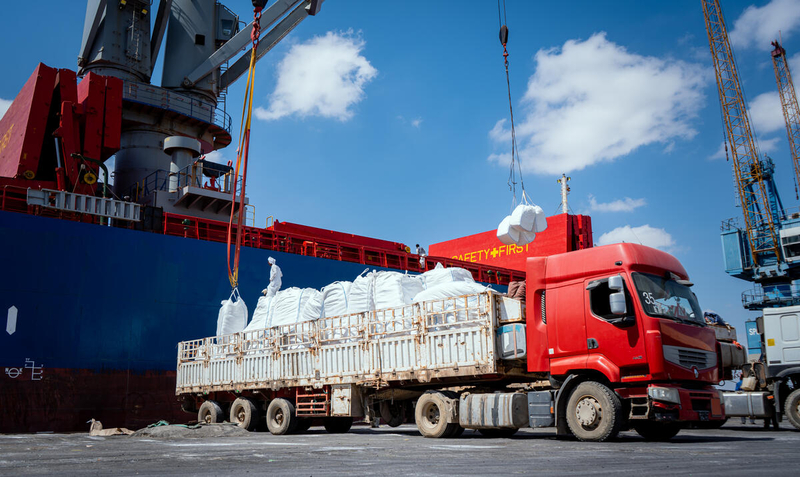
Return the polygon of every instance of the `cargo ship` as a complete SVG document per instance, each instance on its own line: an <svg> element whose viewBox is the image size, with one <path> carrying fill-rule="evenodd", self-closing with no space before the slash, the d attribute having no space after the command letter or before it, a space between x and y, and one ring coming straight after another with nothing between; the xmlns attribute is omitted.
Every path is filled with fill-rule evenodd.
<svg viewBox="0 0 800 477"><path fill-rule="evenodd" d="M92 417L109 426L138 428L161 419L183 423L194 417L182 412L175 396L176 343L214 334L220 302L232 293L225 271L230 211L245 215L247 201L233 167L204 160L204 154L231 144L231 119L220 106L220 93L243 73L240 59L223 69L233 54L250 45L252 23L238 30L238 16L214 0L175 0L161 3L152 14L149 1L110 2L89 0L77 72L38 65L0 122L0 246L4 252L4 274L0 288L0 407L4 412L0 432L83 431ZM270 273L266 258L273 256L284 271L283 286L321 287L337 280L352 280L366 268L419 273L440 264L470 269L475 279L499 289L522 276L521 267L507 267L463 257L430 256L424 262L404 244L276 220L265 228L241 226L242 248L239 274L240 292L252 312ZM258 20L266 43L279 41L304 18L318 13L320 1L286 0L264 9ZM589 241L584 241L587 228L553 227L546 251L532 244L525 254L557 253L591 245L591 225L587 221ZM163 40L165 63L161 86L150 85L150 76ZM115 157L113 187L105 161ZM573 223L575 217L563 214L550 220Z"/></svg>

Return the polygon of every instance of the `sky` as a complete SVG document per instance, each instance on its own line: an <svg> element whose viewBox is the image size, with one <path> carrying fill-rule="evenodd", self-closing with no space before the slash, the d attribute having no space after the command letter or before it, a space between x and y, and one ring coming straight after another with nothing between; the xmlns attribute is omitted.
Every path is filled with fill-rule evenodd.
<svg viewBox="0 0 800 477"><path fill-rule="evenodd" d="M508 183L511 144L508 94L496 0L379 2L327 0L317 16L306 19L257 65L248 190L260 227L269 215L281 220L422 246L496 228L514 202ZM725 274L719 233L722 220L741 216L731 170L722 147L724 132L700 0L544 2L505 0L511 93L525 191L549 215L559 214L561 173L571 176L570 210L592 216L595 245L626 241L653 246L677 256L689 273L702 308L717 312L739 329L743 341L743 322L757 315L741 308L741 293L753 285ZM770 42L780 34L793 71L800 71L800 0L729 1L722 5L760 150L775 159L777 183L786 209L797 209L799 204L770 53ZM38 63L75 69L86 8L83 1L50 2L44 11L40 2L15 2L5 7L8 17L33 20L10 22L0 33L7 65L0 79L0 113L5 109ZM238 126L245 83L242 78L229 89L227 109ZM227 0L225 4L247 21L251 16L250 1ZM213 154L218 161L235 159L235 145Z"/></svg>

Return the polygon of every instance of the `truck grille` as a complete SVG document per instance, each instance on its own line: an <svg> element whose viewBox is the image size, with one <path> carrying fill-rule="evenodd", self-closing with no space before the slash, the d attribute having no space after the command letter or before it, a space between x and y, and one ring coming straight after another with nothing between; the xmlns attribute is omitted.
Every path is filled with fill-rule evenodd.
<svg viewBox="0 0 800 477"><path fill-rule="evenodd" d="M685 368L690 369L694 367L698 369L706 369L716 366L717 362L716 353L692 348L687 348L674 346L664 345L663 348L665 360Z"/></svg>

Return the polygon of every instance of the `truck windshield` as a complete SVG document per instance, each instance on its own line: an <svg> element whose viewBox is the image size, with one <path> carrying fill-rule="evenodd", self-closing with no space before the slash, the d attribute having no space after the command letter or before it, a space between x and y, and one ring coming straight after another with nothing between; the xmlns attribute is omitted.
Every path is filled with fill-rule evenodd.
<svg viewBox="0 0 800 477"><path fill-rule="evenodd" d="M665 318L681 322L688 322L699 325L705 326L704 318L696 297L690 288L671 279L655 275L637 272L632 274L638 296L644 310L649 316Z"/></svg>

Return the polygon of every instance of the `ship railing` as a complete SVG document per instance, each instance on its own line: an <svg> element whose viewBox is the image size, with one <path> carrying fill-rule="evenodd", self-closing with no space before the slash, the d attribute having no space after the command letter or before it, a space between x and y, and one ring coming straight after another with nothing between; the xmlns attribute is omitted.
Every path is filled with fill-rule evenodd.
<svg viewBox="0 0 800 477"><path fill-rule="evenodd" d="M188 186L212 190L226 194L231 194L233 185L233 172L229 172L219 176L218 180L213 182L205 180L202 165L194 163L177 172L172 172L160 169L153 172L130 187L127 195L135 202L147 197L155 191L165 191L176 192ZM241 194L242 186L242 177L241 174L236 182L236 195Z"/></svg>
<svg viewBox="0 0 800 477"><path fill-rule="evenodd" d="M125 80L123 88L123 99L129 101L160 109L174 112L206 123L215 125L230 133L231 127L231 116L214 104L172 91L146 84Z"/></svg>
<svg viewBox="0 0 800 477"><path fill-rule="evenodd" d="M524 280L524 272L493 267L475 262L465 262L444 257L426 257L424 268L420 263L418 255L399 250L389 250L354 244L323 240L318 237L296 233L280 232L270 229L244 226L242 245L249 247L357 263L386 268L422 272L433 269L438 262L447 267L461 267L471 272L475 280L480 282L501 285L506 285L511 281ZM215 220L198 218L179 214L164 213L163 234L225 243L227 240L227 223Z"/></svg>

